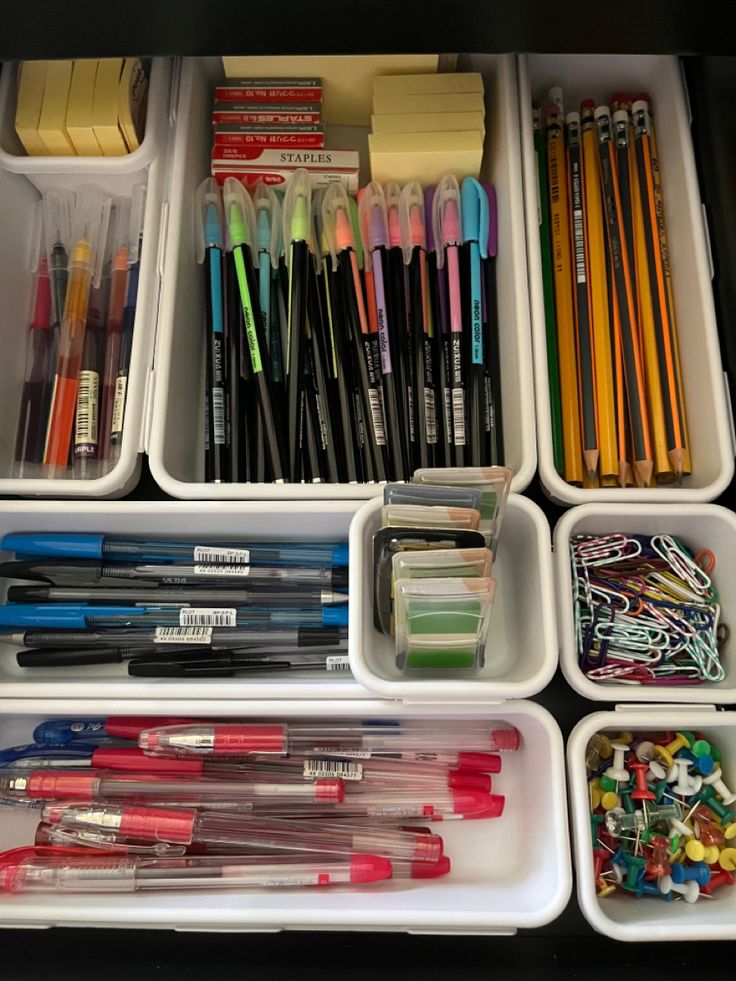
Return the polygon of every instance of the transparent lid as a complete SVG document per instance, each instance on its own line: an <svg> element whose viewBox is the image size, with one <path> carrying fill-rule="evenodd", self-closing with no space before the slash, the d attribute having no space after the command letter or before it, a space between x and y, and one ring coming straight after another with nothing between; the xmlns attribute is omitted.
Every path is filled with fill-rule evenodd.
<svg viewBox="0 0 736 981"><path fill-rule="evenodd" d="M414 248L419 247L427 251L427 231L425 221L425 195L419 181L411 181L405 185L402 190L399 202L399 214L401 241L405 263L409 265Z"/></svg>
<svg viewBox="0 0 736 981"><path fill-rule="evenodd" d="M326 241L327 251L332 257L332 269L337 271L337 257L338 253L347 249L355 250L356 246L352 218L351 200L342 185L337 183L329 185L322 198L322 230Z"/></svg>
<svg viewBox="0 0 736 981"><path fill-rule="evenodd" d="M437 251L437 264L439 269L444 266L444 249L450 245L458 245L462 243L461 202L460 188L456 176L449 174L443 177L438 184L434 194L432 219L433 227L433 235Z"/></svg>
<svg viewBox="0 0 736 981"><path fill-rule="evenodd" d="M268 252L273 270L278 268L281 249L281 205L279 197L273 188L259 180L253 191L253 203L256 219L256 235L257 247L256 264L260 265L258 254Z"/></svg>
<svg viewBox="0 0 736 981"><path fill-rule="evenodd" d="M57 254L60 246L68 256L72 243L72 213L75 206L76 195L72 190L59 188L48 188L43 195L43 215L44 231L48 261L52 265L52 253L56 248Z"/></svg>
<svg viewBox="0 0 736 981"><path fill-rule="evenodd" d="M131 265L140 261L140 251L142 242L147 192L147 186L143 183L139 183L133 186L131 195L130 218L128 241L127 248L128 260Z"/></svg>
<svg viewBox="0 0 736 981"><path fill-rule="evenodd" d="M253 201L241 181L236 178L229 177L224 180L222 195L225 221L227 226L230 249L242 246L252 247L256 239L256 221ZM258 253L254 249L253 262L258 265Z"/></svg>
<svg viewBox="0 0 736 981"><path fill-rule="evenodd" d="M206 251L211 246L222 250L224 246L223 219L223 209L222 198L215 178L208 177L200 184L195 193L194 209L195 231L195 256L198 263L204 263Z"/></svg>
<svg viewBox="0 0 736 981"><path fill-rule="evenodd" d="M402 244L399 205L400 207L401 187L397 182L390 182L385 185L385 195L387 214L387 223L390 247L400 247Z"/></svg>
<svg viewBox="0 0 736 981"><path fill-rule="evenodd" d="M386 200L382 186L377 182L370 182L359 194L358 204L359 222L363 247L365 266L369 271L372 267L371 252L379 247L387 248L389 243L388 228L388 220Z"/></svg>
<svg viewBox="0 0 736 981"><path fill-rule="evenodd" d="M91 273L93 287L99 287L105 255L105 244L107 237L112 202L112 198L95 185L86 185L79 188L72 217L72 251L69 263L88 267Z"/></svg>
<svg viewBox="0 0 736 981"><path fill-rule="evenodd" d="M418 483L459 485L480 489L482 493L481 518L480 529L484 534L490 547L495 550L513 474L513 469L506 467L475 468L471 467L456 467L452 468L425 468L416 470L412 480Z"/></svg>
<svg viewBox="0 0 736 981"><path fill-rule="evenodd" d="M282 210L282 229L285 257L288 266L290 259L290 250L289 246L293 241L311 242L312 190L311 175L304 169L297 169L289 179Z"/></svg>

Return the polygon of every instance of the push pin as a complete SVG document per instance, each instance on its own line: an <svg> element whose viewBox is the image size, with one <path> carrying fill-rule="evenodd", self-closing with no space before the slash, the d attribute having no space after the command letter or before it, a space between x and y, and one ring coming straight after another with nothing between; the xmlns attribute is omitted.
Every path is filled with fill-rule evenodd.
<svg viewBox="0 0 736 981"><path fill-rule="evenodd" d="M707 885L710 880L711 874L707 864L703 862L696 862L689 866L685 866L679 863L673 863L671 873L672 881L677 884L693 881L697 883L700 887Z"/></svg>
<svg viewBox="0 0 736 981"><path fill-rule="evenodd" d="M636 787L631 793L632 800L640 800L655 801L657 796L648 789L646 777L648 770L648 766L647 762L642 761L630 764L630 765L635 774Z"/></svg>
<svg viewBox="0 0 736 981"><path fill-rule="evenodd" d="M666 746L655 746L655 753L658 759L664 762L666 765L671 767L673 763L673 758L680 749L689 749L691 745L691 739L688 734L677 732L675 739Z"/></svg>
<svg viewBox="0 0 736 981"><path fill-rule="evenodd" d="M707 885L702 888L703 894L710 896L716 890L726 885L733 885L736 880L730 872L726 871L720 871L711 875L711 877Z"/></svg>
<svg viewBox="0 0 736 981"><path fill-rule="evenodd" d="M728 806L736 800L736 793L732 793L725 784L722 778L722 771L720 767L716 767L711 774L703 778L703 784L712 788L720 798L724 805Z"/></svg>
<svg viewBox="0 0 736 981"><path fill-rule="evenodd" d="M659 881L659 890L661 894L666 896L674 892L681 894L688 903L692 904L698 901L700 893L700 887L697 882L690 880L680 885L674 883L671 875L665 875Z"/></svg>
<svg viewBox="0 0 736 981"><path fill-rule="evenodd" d="M628 783L630 776L629 772L624 768L625 756L629 749L628 745L618 742L612 742L611 744L614 754L613 764L607 768L604 775L617 783Z"/></svg>
<svg viewBox="0 0 736 981"><path fill-rule="evenodd" d="M718 860L720 865L723 870L730 872L736 871L736 848L727 848L720 851Z"/></svg>
<svg viewBox="0 0 736 981"><path fill-rule="evenodd" d="M678 771L677 780L673 787L676 794L683 797L690 797L695 795L700 789L703 783L703 778L699 776L692 777L688 772L691 763L689 759L678 758L674 761Z"/></svg>
<svg viewBox="0 0 736 981"><path fill-rule="evenodd" d="M668 853L668 839L661 835L654 835L651 839L651 854L646 866L646 873L657 878L670 873L671 869Z"/></svg>
<svg viewBox="0 0 736 981"><path fill-rule="evenodd" d="M655 753L655 747L653 742L644 740L638 744L635 750L636 757L639 762L649 764L654 759Z"/></svg>

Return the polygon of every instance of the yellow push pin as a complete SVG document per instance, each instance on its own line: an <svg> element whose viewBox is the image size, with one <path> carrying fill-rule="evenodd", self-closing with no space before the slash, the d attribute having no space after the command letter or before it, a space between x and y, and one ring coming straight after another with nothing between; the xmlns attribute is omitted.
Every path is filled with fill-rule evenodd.
<svg viewBox="0 0 736 981"><path fill-rule="evenodd" d="M709 865L713 865L719 862L719 847L712 845L705 848L704 861ZM733 851L736 855L736 850Z"/></svg>
<svg viewBox="0 0 736 981"><path fill-rule="evenodd" d="M602 797L599 782L597 778L589 784L591 810L595 811L600 806Z"/></svg>
<svg viewBox="0 0 736 981"><path fill-rule="evenodd" d="M608 884L603 886L597 894L599 899L605 898L616 891L615 885Z"/></svg>
<svg viewBox="0 0 736 981"><path fill-rule="evenodd" d="M673 764L673 756L681 749L685 748L690 749L690 743L686 735L681 732L677 732L676 737L672 742L666 746L655 745L655 754L670 768Z"/></svg>
<svg viewBox="0 0 736 981"><path fill-rule="evenodd" d="M691 861L696 862L702 861L704 859L706 852L705 846L698 840L691 838L685 846L685 854Z"/></svg>
<svg viewBox="0 0 736 981"><path fill-rule="evenodd" d="M724 836L726 840L732 840L736 835L736 822L732 822L727 824L723 829Z"/></svg>
<svg viewBox="0 0 736 981"><path fill-rule="evenodd" d="M722 869L726 871L731 872L736 870L736 848L729 847L721 850L718 861Z"/></svg>
<svg viewBox="0 0 736 981"><path fill-rule="evenodd" d="M607 811L620 807L621 802L619 797L614 791L605 792L600 799L600 803L604 810Z"/></svg>

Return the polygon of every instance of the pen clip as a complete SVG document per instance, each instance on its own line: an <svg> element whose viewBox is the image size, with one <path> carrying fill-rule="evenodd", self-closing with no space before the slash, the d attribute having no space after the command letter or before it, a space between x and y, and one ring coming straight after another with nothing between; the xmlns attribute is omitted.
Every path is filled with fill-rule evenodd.
<svg viewBox="0 0 736 981"><path fill-rule="evenodd" d="M424 222L426 241L426 249L427 253L435 253L436 249L434 235L433 223L432 219L433 213L433 205L436 187L433 185L424 189Z"/></svg>
<svg viewBox="0 0 736 981"><path fill-rule="evenodd" d="M324 194L324 189L315 189L312 194L311 211L311 233L310 250L312 254L317 274L322 274L323 257L330 250L324 247L328 244L324 238L324 230L322 222L322 216L321 207Z"/></svg>
<svg viewBox="0 0 736 981"><path fill-rule="evenodd" d="M327 188L322 199L322 227L328 251L332 258L332 265L333 271L337 271L338 266L337 253L349 249L355 249L355 242L349 198L343 186L335 182Z"/></svg>
<svg viewBox="0 0 736 981"><path fill-rule="evenodd" d="M364 254L362 240L360 233L360 227L358 203L354 197L348 197L350 211L350 215L353 232L353 236L356 259L359 270L363 271L364 263Z"/></svg>
<svg viewBox="0 0 736 981"><path fill-rule="evenodd" d="M224 180L222 196L225 222L229 237L229 250L241 246L252 247L255 237L255 209L250 196L241 181L236 178L229 177ZM257 265L257 252L253 257Z"/></svg>
<svg viewBox="0 0 736 981"><path fill-rule="evenodd" d="M432 223L437 255L437 263L438 269L443 268L445 257L444 250L449 245L459 245L462 241L461 202L460 188L456 178L452 173L443 177L437 186L433 202Z"/></svg>
<svg viewBox="0 0 736 981"><path fill-rule="evenodd" d="M269 252L272 269L278 269L281 249L281 205L278 196L273 188L260 181L256 184L253 194L253 203L255 211L258 247L258 253ZM260 266L260 260L255 263Z"/></svg>
<svg viewBox="0 0 736 981"><path fill-rule="evenodd" d="M463 239L464 243L477 242L482 259L487 259L487 254L489 231L489 215L488 198L484 188L479 181L471 177L466 177L463 182L461 189L461 206Z"/></svg>
<svg viewBox="0 0 736 981"><path fill-rule="evenodd" d="M134 265L140 261L140 253L142 241L146 206L147 187L145 183L139 183L133 186L130 202L130 218L127 248L129 265Z"/></svg>
<svg viewBox="0 0 736 981"><path fill-rule="evenodd" d="M488 228L487 257L494 258L497 256L498 241L498 223L497 200L495 188L491 183L485 182L481 182L486 194L488 201Z"/></svg>
<svg viewBox="0 0 736 981"><path fill-rule="evenodd" d="M410 264L414 248L418 247L427 251L427 234L425 218L425 197L419 181L411 181L404 186L399 199L399 215L401 242L405 264Z"/></svg>
<svg viewBox="0 0 736 981"><path fill-rule="evenodd" d="M387 214L387 222L389 241L390 248L401 247L402 243L401 225L400 218L400 204L401 190L400 185L396 182L390 182L385 185L385 195Z"/></svg>
<svg viewBox="0 0 736 981"><path fill-rule="evenodd" d="M34 210L34 214L29 256L29 268L30 272L35 274L38 270L41 257L45 247L44 243L43 224L44 211L43 200L39 199Z"/></svg>
<svg viewBox="0 0 736 981"><path fill-rule="evenodd" d="M290 263L291 243L301 241L305 242L311 247L311 240L312 189L311 176L307 170L300 168L293 173L289 180L284 200L282 212L282 224L285 261L288 267Z"/></svg>
<svg viewBox="0 0 736 981"><path fill-rule="evenodd" d="M224 242L223 229L223 208L221 194L215 179L210 177L205 179L196 190L194 204L195 238L195 256L197 263L203 264L207 248L214 247L222 250Z"/></svg>
<svg viewBox="0 0 736 981"><path fill-rule="evenodd" d="M132 202L130 198L119 197L114 200L111 212L111 219L109 225L108 241L104 250L106 261L111 260L115 264L116 257L120 256L120 262L125 262L126 268L130 261L128 249L130 241L131 215Z"/></svg>

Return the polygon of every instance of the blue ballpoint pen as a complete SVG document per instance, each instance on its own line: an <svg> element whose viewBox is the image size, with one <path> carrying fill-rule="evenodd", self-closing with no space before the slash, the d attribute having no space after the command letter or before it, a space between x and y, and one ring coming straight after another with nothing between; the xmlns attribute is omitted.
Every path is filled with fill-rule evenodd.
<svg viewBox="0 0 736 981"><path fill-rule="evenodd" d="M0 627L47 629L71 629L82 630L88 627L138 627L143 628L155 626L234 627L260 626L264 625L302 627L348 627L348 610L346 606L326 607L308 610L290 609L271 609L257 610L233 607L171 607L164 604L139 605L31 604L8 603L0 607Z"/></svg>
<svg viewBox="0 0 736 981"><path fill-rule="evenodd" d="M487 429L485 387L484 332L481 259L487 259L489 219L488 197L482 185L474 178L468 177L463 182L461 189L462 226L464 245L469 253L470 285L470 327L469 402L468 407L470 455L470 465L477 467L487 464L487 445L485 437Z"/></svg>
<svg viewBox="0 0 736 981"><path fill-rule="evenodd" d="M51 766L55 767L68 766L85 766L90 759L96 747L96 743L77 746L69 746L63 743L56 743L44 745L38 745L34 743L0 749L0 767L11 766L15 768Z"/></svg>
<svg viewBox="0 0 736 981"><path fill-rule="evenodd" d="M205 541L201 544L190 541L119 538L98 534L70 533L10 533L0 538L0 550L26 556L103 560L111 562L178 563L232 566L262 565L311 566L348 566L348 547L346 542L274 542L227 542Z"/></svg>

